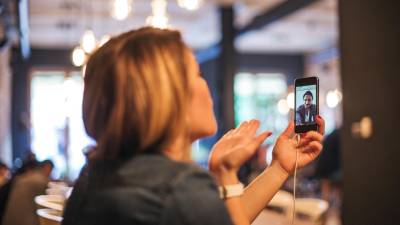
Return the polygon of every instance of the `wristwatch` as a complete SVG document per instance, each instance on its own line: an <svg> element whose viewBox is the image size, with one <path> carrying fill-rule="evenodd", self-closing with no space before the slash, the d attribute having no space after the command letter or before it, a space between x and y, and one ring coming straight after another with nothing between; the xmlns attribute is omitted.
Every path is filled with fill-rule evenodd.
<svg viewBox="0 0 400 225"><path fill-rule="evenodd" d="M244 186L243 184L239 182L238 184L228 185L219 186L218 188L219 190L219 194L220 198L225 200L225 199L233 197L241 196L244 192Z"/></svg>

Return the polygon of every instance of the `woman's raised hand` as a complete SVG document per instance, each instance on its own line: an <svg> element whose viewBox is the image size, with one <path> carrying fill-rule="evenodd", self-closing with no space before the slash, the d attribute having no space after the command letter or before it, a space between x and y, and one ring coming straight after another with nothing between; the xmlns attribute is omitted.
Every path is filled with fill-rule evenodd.
<svg viewBox="0 0 400 225"><path fill-rule="evenodd" d="M298 144L295 137L294 128L294 123L291 121L285 131L281 134L276 143L273 152L273 159L272 163L280 166L286 174L291 174L294 172L296 160L296 151L298 151L298 167L300 168L305 166L314 160L321 152L323 147L321 143L323 139L325 124L324 120L319 116L317 116L316 121L319 126L319 131L310 131L306 133L301 135L300 141Z"/></svg>
<svg viewBox="0 0 400 225"><path fill-rule="evenodd" d="M229 183L237 182L237 178L236 174L242 164L246 162L256 151L266 138L271 135L271 132L267 131L257 135L256 134L257 129L259 128L260 122L256 120L250 120L252 121L242 123L239 127L228 132L215 144L210 154L209 167L219 181L226 184Z"/></svg>

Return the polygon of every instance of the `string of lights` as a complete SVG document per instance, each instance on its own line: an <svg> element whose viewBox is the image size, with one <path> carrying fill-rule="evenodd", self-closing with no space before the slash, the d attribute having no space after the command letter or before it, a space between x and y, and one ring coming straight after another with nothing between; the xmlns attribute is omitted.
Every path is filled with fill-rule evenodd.
<svg viewBox="0 0 400 225"><path fill-rule="evenodd" d="M86 29L84 32L79 45L74 48L72 52L72 64L78 67L84 66L89 55L96 49L101 46L105 43L111 38L110 35L105 35L98 40L97 40L93 29ZM164 29L171 27L170 20L167 10L168 3L167 0L152 0L151 2L152 14L147 17L146 21L146 25ZM114 19L119 21L123 21L127 19L132 12L134 8L134 0L112 0L111 5L111 11L110 16ZM178 6L187 10L192 11L198 10L203 4L203 0L177 0Z"/></svg>

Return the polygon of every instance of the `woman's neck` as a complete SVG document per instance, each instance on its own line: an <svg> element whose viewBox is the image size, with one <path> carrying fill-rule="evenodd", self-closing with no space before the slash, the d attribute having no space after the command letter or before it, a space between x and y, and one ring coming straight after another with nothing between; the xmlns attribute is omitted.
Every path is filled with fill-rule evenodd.
<svg viewBox="0 0 400 225"><path fill-rule="evenodd" d="M165 155L169 158L176 161L190 162L191 160L190 147L190 141L186 140L188 139L181 136L180 136L169 146L163 151L164 155Z"/></svg>

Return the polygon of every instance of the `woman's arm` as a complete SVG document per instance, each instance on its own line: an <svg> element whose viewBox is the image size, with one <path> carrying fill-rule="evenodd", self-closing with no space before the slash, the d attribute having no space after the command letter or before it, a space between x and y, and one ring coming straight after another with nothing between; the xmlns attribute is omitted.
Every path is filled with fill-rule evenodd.
<svg viewBox="0 0 400 225"><path fill-rule="evenodd" d="M242 200L250 221L253 221L265 207L277 192L289 176L289 175L293 173L296 162L296 151L298 151L298 168L302 168L314 160L320 153L322 149L321 143L323 138L324 128L324 120L320 117L318 115L316 121L319 126L319 133L314 131L308 132L302 136L298 144L297 141L294 137L295 135L293 122L291 122L283 133L279 137L273 150L273 160L270 166L265 169L245 190Z"/></svg>
<svg viewBox="0 0 400 225"><path fill-rule="evenodd" d="M238 197L233 197L225 199L224 202L225 206L227 209L234 225L250 225L250 221L243 203L243 200L241 196L236 196ZM224 172L221 172L216 176L218 185L227 185L238 184L239 182L238 178L236 174L237 173L230 173L228 171Z"/></svg>
<svg viewBox="0 0 400 225"><path fill-rule="evenodd" d="M281 168L278 164L274 163L263 171L257 178L246 187L245 192L241 199L249 221L253 221L265 207L274 196L281 187L288 177L288 173Z"/></svg>
<svg viewBox="0 0 400 225"><path fill-rule="evenodd" d="M223 136L214 147L210 156L209 167L217 181L218 185L232 185L240 183L237 177L237 173L241 165L249 159L263 142L272 133L268 132L265 132L257 136L255 135L260 123L255 120L242 123L240 127L232 130ZM224 199L225 205L230 215L232 222L237 225L250 224L249 218L245 208L245 204L243 204L242 196L241 196Z"/></svg>
<svg viewBox="0 0 400 225"><path fill-rule="evenodd" d="M299 144L294 138L294 124L292 121L278 139L273 151L273 160L271 165L248 186L240 200L230 201L232 205L241 204L243 206L236 206L231 210L232 206L226 206L233 216L240 210L245 210L249 223L255 219L277 192L288 177L294 170L296 159L296 151L298 151L298 167L301 168L313 161L320 153L322 149L321 141L324 130L324 122L322 118L318 116L316 121L320 128L320 132L311 131L303 135ZM210 169L216 177L220 185L227 185L221 182L224 177L233 177L233 175L221 174L217 169L221 164L222 161L229 165L229 162L235 162L238 154L247 154L245 158L249 158L258 148L270 133L266 132L257 137L254 137L256 131L259 126L259 122L255 121L242 124L240 127L229 132L214 146L210 159ZM230 182L234 182L238 183L237 179Z"/></svg>

